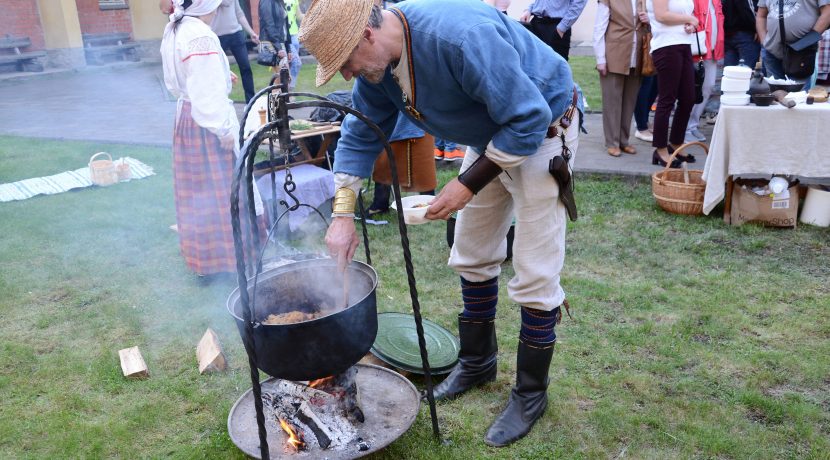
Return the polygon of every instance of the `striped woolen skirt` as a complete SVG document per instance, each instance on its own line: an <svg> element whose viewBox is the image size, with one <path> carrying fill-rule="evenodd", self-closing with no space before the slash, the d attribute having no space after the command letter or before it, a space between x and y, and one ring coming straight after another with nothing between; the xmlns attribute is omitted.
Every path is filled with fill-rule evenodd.
<svg viewBox="0 0 830 460"><path fill-rule="evenodd" d="M231 225L230 198L234 158L234 152L222 149L218 137L196 124L191 115L190 102L184 102L174 131L173 160L174 188L178 230L181 251L189 269L198 274L205 275L226 272L236 272L236 259ZM247 208L240 205L240 219L243 224L243 234L246 234ZM265 239L265 221L261 218L258 223L260 239Z"/></svg>

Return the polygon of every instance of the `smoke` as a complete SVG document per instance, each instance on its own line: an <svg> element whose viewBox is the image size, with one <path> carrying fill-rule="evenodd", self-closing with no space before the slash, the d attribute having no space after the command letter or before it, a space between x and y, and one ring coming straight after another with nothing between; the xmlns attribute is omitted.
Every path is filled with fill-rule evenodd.
<svg viewBox="0 0 830 460"><path fill-rule="evenodd" d="M369 271L357 264L350 265L346 272L345 276L337 271L335 261L328 259L313 259L293 262L288 261L283 265L265 270L258 278L256 293L253 292L253 286L249 287L250 296L256 320L261 321L270 314L279 314L297 311L307 313L320 313L324 316L340 311L362 300L371 293L375 286L376 280ZM234 312L241 317L241 308L238 298L234 298Z"/></svg>

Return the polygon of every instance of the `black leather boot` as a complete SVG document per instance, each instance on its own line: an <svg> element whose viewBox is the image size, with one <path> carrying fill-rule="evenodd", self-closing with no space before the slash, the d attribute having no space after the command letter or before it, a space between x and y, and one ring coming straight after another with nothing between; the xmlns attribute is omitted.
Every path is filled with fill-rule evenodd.
<svg viewBox="0 0 830 460"><path fill-rule="evenodd" d="M520 341L518 348L517 361L517 382L510 395L509 401L507 406L490 427L485 437L485 443L490 446L498 447L507 446L528 434L534 424L543 414L547 406L548 371L554 349L553 345L547 348L539 348L528 345Z"/></svg>
<svg viewBox="0 0 830 460"><path fill-rule="evenodd" d="M434 400L451 399L476 386L495 380L496 376L497 346L494 320L481 320L459 316L458 321L460 344L460 349L458 362L452 371L434 390Z"/></svg>

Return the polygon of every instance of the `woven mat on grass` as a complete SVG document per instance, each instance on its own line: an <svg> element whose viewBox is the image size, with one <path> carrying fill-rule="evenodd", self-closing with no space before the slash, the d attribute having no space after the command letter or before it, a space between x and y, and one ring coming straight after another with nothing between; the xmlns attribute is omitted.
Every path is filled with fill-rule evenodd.
<svg viewBox="0 0 830 460"><path fill-rule="evenodd" d="M48 195L60 193L77 188L89 187L93 185L90 179L88 166L72 171L68 171L50 176L28 179L12 183L0 184L0 202L20 200L43 194ZM122 158L130 166L131 180L145 178L155 174L153 168L135 159L128 157ZM117 159L114 163L119 164L121 159Z"/></svg>

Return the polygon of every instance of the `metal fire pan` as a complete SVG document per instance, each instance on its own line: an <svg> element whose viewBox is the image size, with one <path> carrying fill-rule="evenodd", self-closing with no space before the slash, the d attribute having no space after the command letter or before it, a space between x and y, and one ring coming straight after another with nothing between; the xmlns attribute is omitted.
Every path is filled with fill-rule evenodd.
<svg viewBox="0 0 830 460"><path fill-rule="evenodd" d="M361 451L353 444L341 450L323 450L317 445L309 444L308 450L301 452L293 452L286 445L286 435L277 425L266 408L266 426L268 434L267 439L271 459L313 459L324 458L334 460L358 458L380 450L392 443L407 431L415 421L420 408L420 394L411 382L396 372L378 366L365 364L356 364L358 371L356 378L361 397L361 407L365 416L365 423L356 425L360 437L369 444L369 450ZM252 392L249 388L237 401L231 409L228 419L228 430L231 440L244 453L254 458L260 459L258 431ZM270 377L261 383L263 392L269 390L276 380Z"/></svg>

